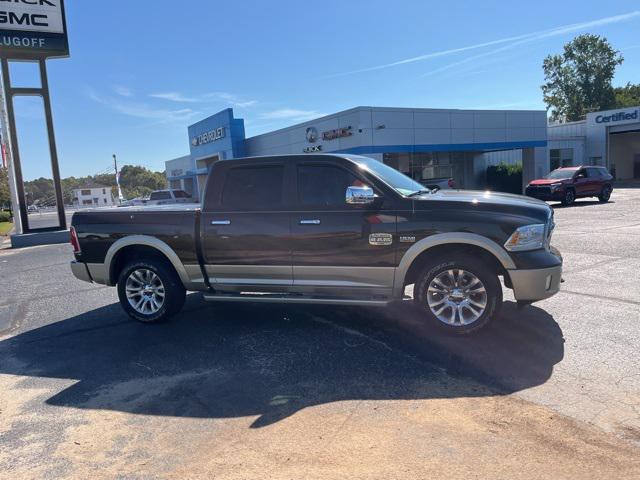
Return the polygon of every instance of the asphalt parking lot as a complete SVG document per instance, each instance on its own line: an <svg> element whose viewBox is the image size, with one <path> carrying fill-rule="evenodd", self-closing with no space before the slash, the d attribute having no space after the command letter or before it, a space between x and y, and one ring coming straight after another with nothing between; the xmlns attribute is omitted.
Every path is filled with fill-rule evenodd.
<svg viewBox="0 0 640 480"><path fill-rule="evenodd" d="M104 477L137 478L470 478L638 478L640 474L640 212L640 189L619 189L607 205L582 199L570 208L556 207L556 230L553 243L565 256L565 280L560 295L518 311L507 291L501 318L480 335L464 338L447 337L425 325L406 303L386 310L347 308L204 304L198 295L190 295L183 313L167 324L154 326L134 324L120 311L114 289L78 282L69 272L70 246L59 245L0 252L0 277L3 281L0 303L0 478L69 478Z"/></svg>

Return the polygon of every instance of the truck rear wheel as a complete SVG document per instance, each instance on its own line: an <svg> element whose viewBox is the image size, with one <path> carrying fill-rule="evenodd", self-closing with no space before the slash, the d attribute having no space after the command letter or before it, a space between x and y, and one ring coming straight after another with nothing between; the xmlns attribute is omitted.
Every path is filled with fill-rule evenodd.
<svg viewBox="0 0 640 480"><path fill-rule="evenodd" d="M430 322L449 332L457 334L467 334L478 330L488 325L497 315L502 304L502 288L496 272L484 262L467 255L451 255L450 258L436 259L426 266L415 285L414 300Z"/></svg>
<svg viewBox="0 0 640 480"><path fill-rule="evenodd" d="M117 285L118 294L121 305L127 314L135 320L146 323L153 323L165 320L180 310L184 303L186 293L180 279L172 268L165 260L154 258L135 260L127 264L120 273Z"/></svg>

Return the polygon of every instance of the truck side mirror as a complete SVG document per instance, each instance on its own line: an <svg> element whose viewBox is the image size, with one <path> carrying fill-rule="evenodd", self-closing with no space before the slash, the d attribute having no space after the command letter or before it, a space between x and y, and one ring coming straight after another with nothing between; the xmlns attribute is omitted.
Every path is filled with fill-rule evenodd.
<svg viewBox="0 0 640 480"><path fill-rule="evenodd" d="M346 204L356 204L361 205L370 204L374 202L376 198L375 194L372 188L367 186L349 186L346 190Z"/></svg>

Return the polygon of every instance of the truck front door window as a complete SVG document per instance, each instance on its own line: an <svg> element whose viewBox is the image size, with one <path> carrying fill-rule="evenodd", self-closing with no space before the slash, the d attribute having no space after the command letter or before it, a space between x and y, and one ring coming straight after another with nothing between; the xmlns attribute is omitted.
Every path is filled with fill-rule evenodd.
<svg viewBox="0 0 640 480"><path fill-rule="evenodd" d="M306 206L329 207L342 207L346 205L345 196L347 187L352 186L366 186L355 175L342 168L331 165L303 165L298 167L298 196L301 205Z"/></svg>

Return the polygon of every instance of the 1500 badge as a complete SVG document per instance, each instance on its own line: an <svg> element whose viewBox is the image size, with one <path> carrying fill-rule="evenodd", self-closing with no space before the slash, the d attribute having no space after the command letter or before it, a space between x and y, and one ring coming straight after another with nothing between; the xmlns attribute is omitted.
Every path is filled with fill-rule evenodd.
<svg viewBox="0 0 640 480"><path fill-rule="evenodd" d="M416 240L415 236L400 236L398 240L402 243L414 243Z"/></svg>
<svg viewBox="0 0 640 480"><path fill-rule="evenodd" d="M393 237L392 234L386 233L374 233L369 235L369 243L372 245L391 245L393 241Z"/></svg>

